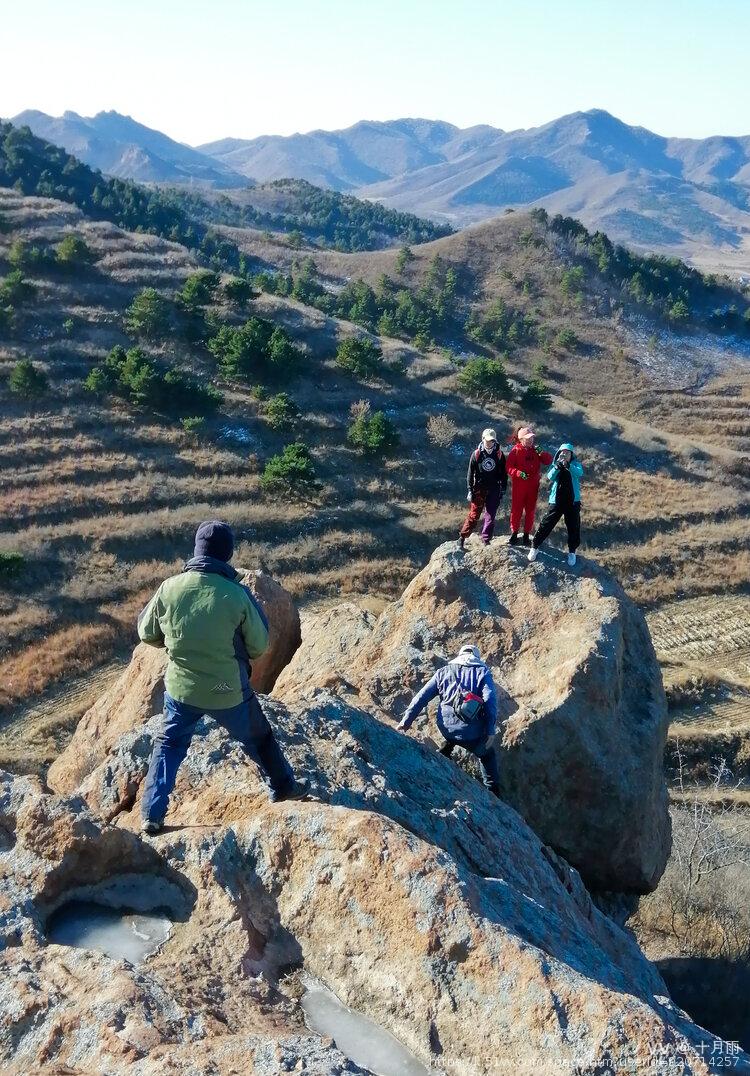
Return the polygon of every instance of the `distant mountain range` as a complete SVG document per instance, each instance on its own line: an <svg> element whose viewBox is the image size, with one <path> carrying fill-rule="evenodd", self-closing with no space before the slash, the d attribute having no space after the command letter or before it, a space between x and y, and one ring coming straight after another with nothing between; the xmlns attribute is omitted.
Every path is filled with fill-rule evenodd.
<svg viewBox="0 0 750 1076"><path fill-rule="evenodd" d="M167 136L115 111L100 112L95 117L84 117L68 110L60 117L53 117L39 111L27 110L12 118L11 122L17 126L27 125L35 135L62 147L88 165L112 176L148 183L181 184L195 183L220 187L247 186L247 179L222 163L193 148L175 141Z"/></svg>
<svg viewBox="0 0 750 1076"><path fill-rule="evenodd" d="M248 140L228 138L191 149L112 111L86 119L69 112L59 119L28 111L13 119L106 172L152 182L201 183L229 187L286 177L299 178L461 227L496 215L506 209L535 205L580 218L589 228L600 228L617 240L645 249L677 254L702 265L750 271L750 137L668 138L626 124L601 109L567 115L538 128L506 132L486 125L462 129L445 122L416 119L360 123L341 131L317 131L289 136L265 136Z"/></svg>

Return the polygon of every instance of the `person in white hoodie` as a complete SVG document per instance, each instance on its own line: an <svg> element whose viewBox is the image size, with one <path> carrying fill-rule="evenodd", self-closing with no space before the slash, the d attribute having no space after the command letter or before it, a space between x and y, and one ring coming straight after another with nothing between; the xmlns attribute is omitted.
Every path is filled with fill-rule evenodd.
<svg viewBox="0 0 750 1076"><path fill-rule="evenodd" d="M457 656L437 672L412 699L397 728L406 732L418 715L433 699L438 698L437 724L446 742L440 752L448 758L456 746L460 746L477 757L481 767L483 784L499 797L499 767L494 745L497 717L497 697L491 671L481 658L479 650L474 644L461 647Z"/></svg>

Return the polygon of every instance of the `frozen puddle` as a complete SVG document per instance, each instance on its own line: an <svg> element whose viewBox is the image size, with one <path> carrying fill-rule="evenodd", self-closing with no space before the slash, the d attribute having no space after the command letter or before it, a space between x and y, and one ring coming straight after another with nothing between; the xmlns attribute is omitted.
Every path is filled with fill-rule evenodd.
<svg viewBox="0 0 750 1076"><path fill-rule="evenodd" d="M47 928L47 937L51 943L100 951L116 959L125 959L133 964L138 964L157 949L169 937L172 922L164 915L127 912L87 901L71 901L61 907L51 916Z"/></svg>
<svg viewBox="0 0 750 1076"><path fill-rule="evenodd" d="M308 979L301 1002L308 1026L317 1033L334 1039L339 1050L358 1065L369 1070L377 1076L429 1076L429 1070L394 1037L369 1019L347 1008L322 984Z"/></svg>

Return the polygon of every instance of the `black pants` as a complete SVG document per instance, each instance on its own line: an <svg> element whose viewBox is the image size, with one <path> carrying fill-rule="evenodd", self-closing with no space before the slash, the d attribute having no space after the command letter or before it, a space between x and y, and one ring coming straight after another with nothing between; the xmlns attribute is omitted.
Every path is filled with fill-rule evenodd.
<svg viewBox="0 0 750 1076"><path fill-rule="evenodd" d="M533 540L534 549L540 547L550 534L560 519L564 517L567 530L568 542L568 550L574 553L580 544L580 501L567 505L550 505L541 521Z"/></svg>
<svg viewBox="0 0 750 1076"><path fill-rule="evenodd" d="M498 796L500 778L498 762L494 747L486 751L480 751L486 742L486 736L479 741L475 741L468 743L459 743L448 739L439 752L446 757L450 757L456 746L460 746L476 756L481 766L483 785Z"/></svg>

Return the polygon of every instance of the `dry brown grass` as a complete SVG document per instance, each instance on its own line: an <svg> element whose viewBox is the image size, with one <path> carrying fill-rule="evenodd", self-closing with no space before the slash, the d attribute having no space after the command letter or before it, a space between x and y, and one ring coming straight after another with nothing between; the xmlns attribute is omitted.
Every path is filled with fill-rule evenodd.
<svg viewBox="0 0 750 1076"><path fill-rule="evenodd" d="M53 382L52 396L33 407L10 400L0 384L3 412L0 428L0 551L21 550L28 559L27 571L0 596L0 669L5 687L0 706L17 714L23 701L133 645L135 615L162 577L177 571L190 553L193 529L202 518L222 516L237 529L240 561L270 570L303 602L345 595L395 597L439 542L455 535L462 516L466 457L487 424L506 430L526 417L513 402L485 409L455 397L455 371L439 353L420 354L401 341L384 340L386 356L404 355L408 371L367 388L369 406L389 412L402 437L399 451L384 461L363 461L346 444L345 431L364 388L334 366L335 337L358 330L293 301L263 295L249 309L285 323L307 349L308 374L283 387L298 402L323 488L314 499L272 498L262 492L259 479L264 461L284 443L258 416L258 401L242 386L228 387L223 415L193 444L176 423L93 400L80 391L80 378L104 350L123 341L119 315L136 290L148 282L172 293L194 265L184 249L151 237L129 235L111 226L84 222L69 208L0 191L0 207L16 230L0 238L0 257L14 237L55 239L73 225L100 254L96 275L86 280L40 279L40 296L16 339L0 343L0 367L23 351L47 367ZM521 217L420 247L407 275L416 282L435 251L452 261L471 260L481 303L498 296L554 325L573 326L587 349L577 359L547 355L555 407L535 422L546 446L573 439L586 466L583 521L584 553L601 560L619 575L638 600L649 606L679 596L750 586L750 556L746 540L750 493L737 450L748 397L747 386L728 375L694 394L663 393L638 365L620 356L628 335L615 316L563 300L555 286L561 270L552 252L518 244ZM335 280L392 273L395 251L361 255L316 252L321 270ZM152 351L209 373L213 369L206 355L174 340ZM242 241L281 265L291 252L254 235ZM718 443L710 417L717 406L733 426L730 438ZM511 374L524 375L535 355L522 350L510 360ZM72 338L65 340L61 324L72 310L79 322ZM241 428L249 443L231 442L223 427ZM438 439L424 445L427 420ZM586 408L569 401L584 396Z"/></svg>
<svg viewBox="0 0 750 1076"><path fill-rule="evenodd" d="M101 665L103 656L110 653L119 640L119 633L116 625L109 623L93 624L76 624L45 636L19 654L0 662L0 706L9 707L27 699L36 697L51 685L65 678L77 676Z"/></svg>
<svg viewBox="0 0 750 1076"><path fill-rule="evenodd" d="M435 414L428 417L426 428L427 436L430 442L440 448L445 448L450 449L455 442L459 431L458 426L445 414Z"/></svg>

